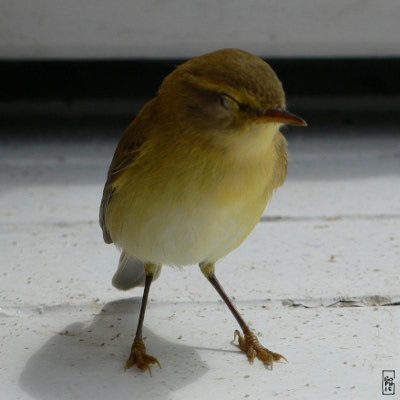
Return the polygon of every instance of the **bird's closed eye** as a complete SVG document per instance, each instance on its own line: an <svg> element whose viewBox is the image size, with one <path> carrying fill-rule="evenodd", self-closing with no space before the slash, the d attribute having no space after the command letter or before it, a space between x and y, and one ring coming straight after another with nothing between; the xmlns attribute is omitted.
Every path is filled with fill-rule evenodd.
<svg viewBox="0 0 400 400"><path fill-rule="evenodd" d="M219 100L221 104L225 109L230 110L235 110L239 109L239 105L235 100L228 96L224 94L222 94L219 96Z"/></svg>

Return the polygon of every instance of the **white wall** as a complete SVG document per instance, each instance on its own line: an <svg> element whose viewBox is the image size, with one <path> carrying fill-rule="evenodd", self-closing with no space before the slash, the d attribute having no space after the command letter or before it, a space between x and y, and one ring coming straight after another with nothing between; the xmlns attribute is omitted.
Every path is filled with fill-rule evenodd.
<svg viewBox="0 0 400 400"><path fill-rule="evenodd" d="M240 47L265 56L357 56L400 55L400 0L191 0L0 0L0 59L43 58L81 58L187 57L221 47Z"/></svg>

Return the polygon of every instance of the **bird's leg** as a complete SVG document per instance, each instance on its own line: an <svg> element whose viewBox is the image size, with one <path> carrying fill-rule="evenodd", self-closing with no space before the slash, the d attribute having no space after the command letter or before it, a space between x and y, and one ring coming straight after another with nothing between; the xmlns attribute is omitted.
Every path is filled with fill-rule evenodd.
<svg viewBox="0 0 400 400"><path fill-rule="evenodd" d="M259 341L256 335L250 329L220 284L215 275L215 268L213 263L201 263L200 268L203 273L222 298L230 310L242 329L243 335L236 329L234 333L234 339L238 338L239 346L242 351L246 353L251 364L257 356L264 364L272 369L273 362L283 359L283 360L287 361L285 357L280 354L271 351L263 346Z"/></svg>
<svg viewBox="0 0 400 400"><path fill-rule="evenodd" d="M159 361L155 358L147 354L145 345L143 341L142 334L143 323L145 315L146 307L148 299L149 291L153 278L158 266L155 264L146 263L145 266L146 277L144 290L142 299L141 306L137 328L135 338L131 348L131 352L129 357L125 365L125 369L131 368L132 366L136 364L139 370L143 371L148 370L151 375L150 364L157 364L161 368Z"/></svg>

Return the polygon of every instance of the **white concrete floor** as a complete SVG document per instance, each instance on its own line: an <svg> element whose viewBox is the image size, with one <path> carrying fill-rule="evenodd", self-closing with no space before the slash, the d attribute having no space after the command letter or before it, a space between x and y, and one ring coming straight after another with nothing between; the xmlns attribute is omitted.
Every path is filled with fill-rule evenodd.
<svg viewBox="0 0 400 400"><path fill-rule="evenodd" d="M382 394L382 370L400 370L400 137L398 133L361 136L330 133L309 136L303 133L290 139L291 157L287 182L275 195L261 222L243 245L220 262L217 271L218 277L266 346L285 355L290 363L277 363L271 372L256 360L252 366L232 342L236 322L196 266L178 270L166 267L151 291L151 300L145 322L147 351L159 359L163 368L153 367L153 375L122 369L132 341L140 304L141 288L123 294L112 288L110 281L118 260L118 250L104 244L98 222L98 208L107 169L116 141L100 139L58 141L53 140L3 141L0 146L0 277L0 377L1 399L206 399L265 399L278 397L289 399L378 399Z"/></svg>

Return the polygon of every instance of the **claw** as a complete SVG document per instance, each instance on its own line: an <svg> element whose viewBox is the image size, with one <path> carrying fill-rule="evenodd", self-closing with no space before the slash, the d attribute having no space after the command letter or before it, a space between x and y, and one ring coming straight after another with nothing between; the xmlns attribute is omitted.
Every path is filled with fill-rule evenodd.
<svg viewBox="0 0 400 400"><path fill-rule="evenodd" d="M246 353L248 358L249 362L252 363L256 357L264 363L268 367L271 369L273 368L273 363L282 359L288 362L288 360L282 355L278 353L273 352L261 345L256 335L252 331L247 332L243 335L237 330L235 330L234 335L234 340L238 339L239 347L242 351Z"/></svg>
<svg viewBox="0 0 400 400"><path fill-rule="evenodd" d="M133 365L137 365L138 369L143 371L147 370L152 376L150 365L153 364L157 364L161 368L159 361L154 357L146 353L146 348L142 339L140 338L135 338L132 346L130 355L125 365L125 369L130 369Z"/></svg>

